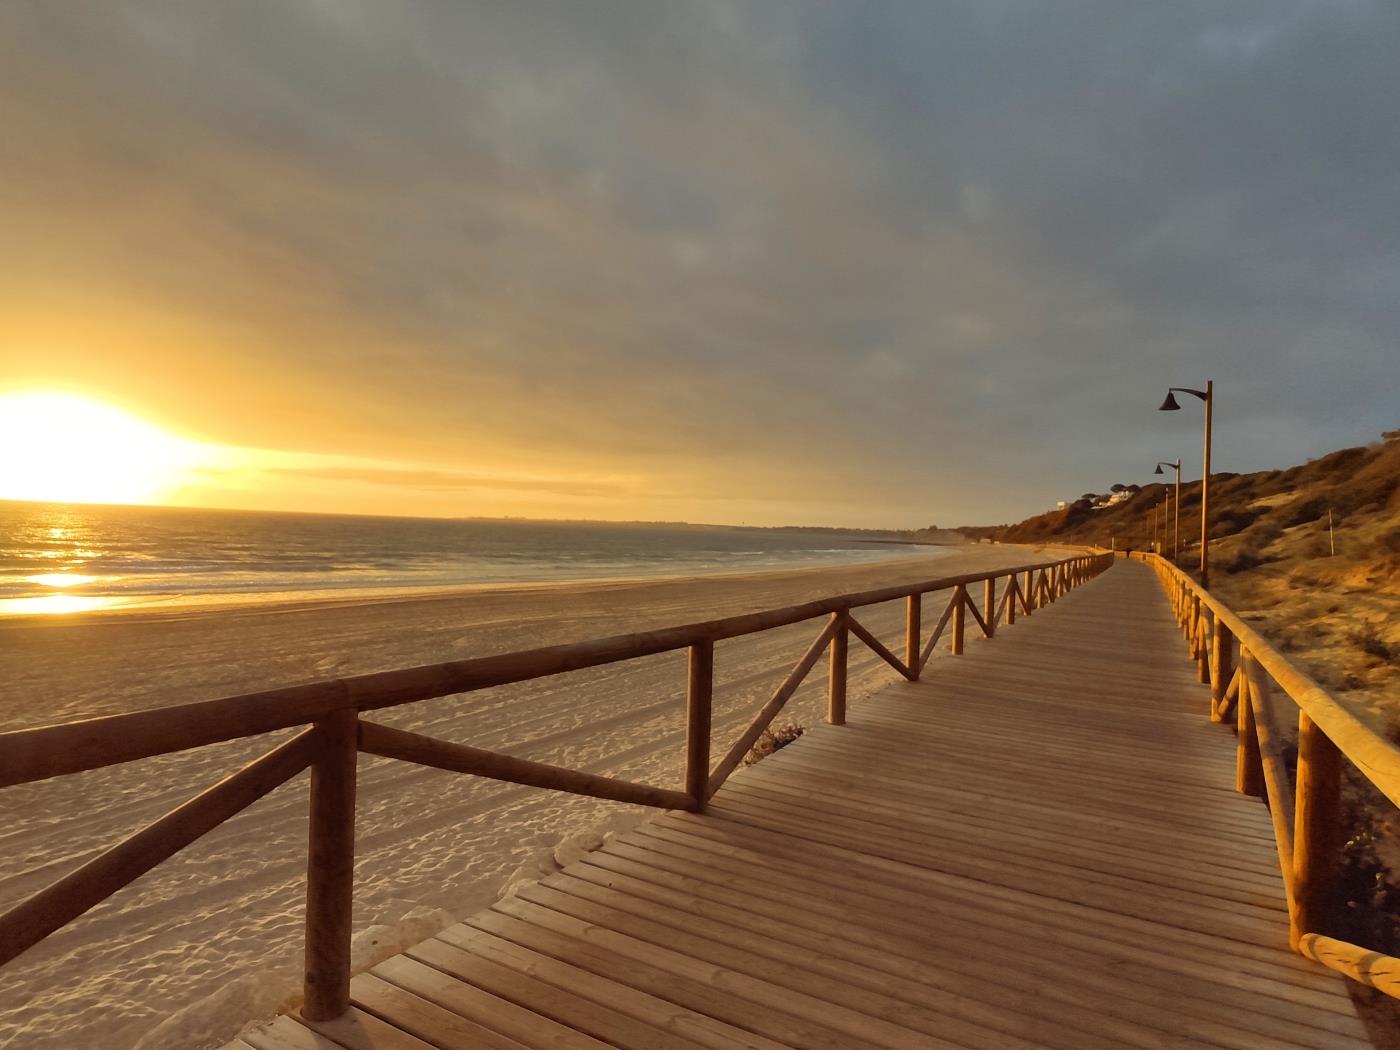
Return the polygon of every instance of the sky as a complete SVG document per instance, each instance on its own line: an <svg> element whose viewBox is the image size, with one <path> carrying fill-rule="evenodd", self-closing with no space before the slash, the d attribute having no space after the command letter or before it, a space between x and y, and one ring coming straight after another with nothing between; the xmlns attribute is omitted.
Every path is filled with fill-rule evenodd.
<svg viewBox="0 0 1400 1050"><path fill-rule="evenodd" d="M1400 6L1376 2L845 2L506 2L10 0L0 7L0 395L48 390L100 399L208 453L163 494L166 502L273 509L919 527L1012 521L1116 482L1147 482L1157 459L1183 458L1186 478L1200 476L1201 403L1185 397L1181 413L1155 412L1167 386L1216 386L1215 470L1283 467L1400 426ZM65 417L58 413L10 443L8 456L39 456Z"/></svg>

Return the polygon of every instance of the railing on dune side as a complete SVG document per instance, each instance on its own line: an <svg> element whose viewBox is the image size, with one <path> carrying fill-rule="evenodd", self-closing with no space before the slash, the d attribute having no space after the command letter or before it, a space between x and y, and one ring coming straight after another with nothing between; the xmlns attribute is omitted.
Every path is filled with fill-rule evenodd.
<svg viewBox="0 0 1400 1050"><path fill-rule="evenodd" d="M1113 565L1112 553L1093 554L828 598L810 603L649 632L326 681L283 689L0 734L0 788L303 725L303 731L0 916L0 966L11 960L307 768L311 770L303 1014L310 1020L330 1020L348 1009L357 755L361 752L488 778L646 806L702 810L821 658L829 651L828 722L845 723L848 639L853 634L910 681L918 680L938 641L950 626L950 652L962 654L967 614L989 639L1001 623L1041 607ZM365 712L679 650L689 650L684 790L677 791L550 765L396 729L361 717ZM711 768L710 733L715 642L819 618L827 621L802 658L722 759ZM852 615L853 609L901 599L907 600L905 657L900 660ZM923 595L952 588L952 594L926 642L921 628ZM983 606L979 610L967 588L983 583ZM998 601L997 580L1007 580Z"/></svg>
<svg viewBox="0 0 1400 1050"><path fill-rule="evenodd" d="M1237 747L1236 790L1264 799L1270 812L1290 918L1290 943L1299 953L1396 998L1400 998L1400 959L1326 935L1328 916L1342 872L1341 783L1343 761L1348 761L1390 802L1400 807L1400 749L1360 720L1306 674L1299 670L1219 599L1158 554L1132 554L1155 569L1171 601L1202 683L1210 684L1210 720L1218 723L1234 717ZM1277 689L1298 707L1296 786L1290 783L1275 700Z"/></svg>

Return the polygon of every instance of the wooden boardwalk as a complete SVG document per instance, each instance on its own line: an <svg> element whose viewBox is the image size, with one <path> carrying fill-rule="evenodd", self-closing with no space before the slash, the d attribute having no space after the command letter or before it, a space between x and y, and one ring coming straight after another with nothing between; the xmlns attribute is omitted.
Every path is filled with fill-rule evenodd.
<svg viewBox="0 0 1400 1050"><path fill-rule="evenodd" d="M1327 1050L1370 1046L1341 977L1291 952L1278 862L1266 808L1235 791L1234 734L1207 721L1207 687L1198 684L1165 597L1148 568L1124 563L955 659L933 660L920 683L901 682L850 708L848 726L821 726L766 761L732 776L701 815L668 811L540 883L355 978L352 1014L312 1027L286 1016L230 1045L237 1050L456 1050L460 1048L943 1047L963 1050L1306 1047Z"/></svg>

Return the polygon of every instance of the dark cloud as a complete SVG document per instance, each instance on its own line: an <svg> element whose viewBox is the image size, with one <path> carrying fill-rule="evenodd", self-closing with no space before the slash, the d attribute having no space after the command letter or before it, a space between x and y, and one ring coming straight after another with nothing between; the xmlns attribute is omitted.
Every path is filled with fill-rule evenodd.
<svg viewBox="0 0 1400 1050"><path fill-rule="evenodd" d="M240 333L235 350L209 367L271 375L342 430L334 450L453 463L488 449L506 472L548 475L551 463L638 476L652 493L686 493L656 515L672 517L731 493L748 517L865 516L873 522L1005 518L1149 469L1157 458L1196 459L1198 417L1152 412L1166 384L1219 383L1218 464L1226 470L1283 465L1394 427L1400 364L1400 141L1392 111L1400 90L1400 8L1351 0L1214 3L691 3L34 3L0 9L0 264L8 283L0 308L42 296L83 310L83 296L137 300ZM229 438L286 444L286 434L258 434L258 417L212 413Z"/></svg>

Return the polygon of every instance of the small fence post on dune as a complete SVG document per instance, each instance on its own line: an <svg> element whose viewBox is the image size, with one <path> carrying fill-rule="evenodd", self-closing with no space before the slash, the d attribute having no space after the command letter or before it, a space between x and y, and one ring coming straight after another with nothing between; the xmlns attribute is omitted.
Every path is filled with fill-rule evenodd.
<svg viewBox="0 0 1400 1050"><path fill-rule="evenodd" d="M908 595L906 609L906 635L905 662L909 670L911 680L917 681L920 675L919 659L921 654L921 640L922 592Z"/></svg>
<svg viewBox="0 0 1400 1050"><path fill-rule="evenodd" d="M356 773L358 753L358 711L348 706L318 719L315 724L322 738L321 750L312 767L310 803L303 1016L312 1021L329 1021L349 1010L350 957L354 856Z"/></svg>
<svg viewBox="0 0 1400 1050"><path fill-rule="evenodd" d="M1340 866L1341 829L1340 824L1340 780L1342 756L1336 746L1305 712L1300 711L1299 718L1293 862L1293 882L1296 906L1290 928L1290 942L1296 950L1302 935L1310 933L1326 934L1327 910Z"/></svg>
<svg viewBox="0 0 1400 1050"><path fill-rule="evenodd" d="M849 638L849 609L843 609L831 614L838 626L830 644L830 654L827 722L833 725L844 725L846 720L847 662Z"/></svg>
<svg viewBox="0 0 1400 1050"><path fill-rule="evenodd" d="M688 654L686 766L684 791L691 798L693 811L703 811L707 803L710 759L713 685L713 664L714 642L706 640L690 645Z"/></svg>

